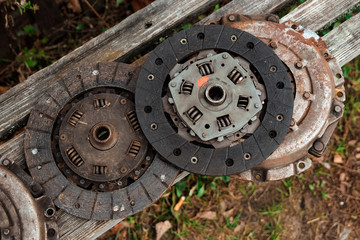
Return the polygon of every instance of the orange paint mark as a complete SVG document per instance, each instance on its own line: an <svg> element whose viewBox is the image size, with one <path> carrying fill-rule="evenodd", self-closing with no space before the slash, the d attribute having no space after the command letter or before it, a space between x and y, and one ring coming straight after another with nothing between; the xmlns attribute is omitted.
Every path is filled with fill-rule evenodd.
<svg viewBox="0 0 360 240"><path fill-rule="evenodd" d="M204 76L200 78L197 82L197 86L199 89L202 85L206 84L209 79L209 77L208 76Z"/></svg>

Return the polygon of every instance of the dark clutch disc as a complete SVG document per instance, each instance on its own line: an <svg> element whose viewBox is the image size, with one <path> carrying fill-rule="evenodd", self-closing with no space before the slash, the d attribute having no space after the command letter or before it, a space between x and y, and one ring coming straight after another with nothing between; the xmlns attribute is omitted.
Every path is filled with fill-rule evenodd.
<svg viewBox="0 0 360 240"><path fill-rule="evenodd" d="M51 87L41 98L29 117L25 140L25 156L31 174L35 180L39 182L57 206L76 216L88 219L105 220L122 218L135 213L150 205L160 197L172 183L178 174L178 170L160 160L159 156L154 152L143 135L138 122L133 101L134 84L131 78L137 74L135 67L120 63L100 63L95 66L84 68L70 73L63 77Z"/></svg>
<svg viewBox="0 0 360 240"><path fill-rule="evenodd" d="M206 175L228 175L243 172L261 163L270 156L283 140L289 128L293 109L293 95L291 83L286 67L269 47L253 35L235 28L224 26L210 25L208 26L196 26L181 32L161 43L149 56L142 68L138 78L135 95L136 111L141 128L150 143L163 157L176 166L190 172Z"/></svg>

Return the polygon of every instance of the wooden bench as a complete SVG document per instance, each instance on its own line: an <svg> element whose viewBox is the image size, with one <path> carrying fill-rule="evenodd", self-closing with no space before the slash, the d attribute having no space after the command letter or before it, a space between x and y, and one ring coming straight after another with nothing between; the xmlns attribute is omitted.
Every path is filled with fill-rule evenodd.
<svg viewBox="0 0 360 240"><path fill-rule="evenodd" d="M209 12L220 0L188 0L185 5L183 1L169 0L157 0L150 5L130 16L120 23L62 58L50 66L32 75L24 82L14 87L0 97L0 139L11 131L15 131L23 127L31 110L44 91L62 75L74 68L101 61L112 61L117 60L127 62L140 53L146 53L146 49L160 38L166 36L171 33L171 29L194 20L202 13ZM292 20L313 31L317 31L337 17L360 2L359 0L308 0L281 19L281 21ZM343 23L323 37L331 53L342 66L360 54L360 14L357 14ZM58 211L58 222L61 239L94 239L122 220L102 221L89 221L72 216L62 211ZM234 0L199 22L200 25L214 19L218 19L223 15L229 13L254 14L274 13L280 10L287 4L291 3L291 0L255 0L251 1L239 0ZM6 157L21 165L25 163L23 148L24 131L20 133L0 145L0 152L1 160ZM178 181L188 173L184 172L178 177Z"/></svg>

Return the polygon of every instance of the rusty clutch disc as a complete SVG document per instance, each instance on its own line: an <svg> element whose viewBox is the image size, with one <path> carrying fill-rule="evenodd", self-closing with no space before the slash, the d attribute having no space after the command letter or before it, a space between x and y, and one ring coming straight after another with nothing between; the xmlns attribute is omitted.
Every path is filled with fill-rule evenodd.
<svg viewBox="0 0 360 240"><path fill-rule="evenodd" d="M272 154L283 141L290 126L294 100L291 80L286 67L270 47L253 35L240 29L221 25L209 25L207 26L196 26L180 32L161 43L149 56L142 68L138 78L135 96L136 111L141 128L151 145L168 161L183 170L204 175L229 175L244 172L260 164Z"/></svg>
<svg viewBox="0 0 360 240"><path fill-rule="evenodd" d="M47 197L43 197L35 199L31 194L29 190L26 186L20 179L20 178L8 169L0 165L0 239L19 240L23 239L40 240L53 240L58 239L58 232L56 223L51 220L53 214L55 214L55 210L53 206L50 205L53 203L45 202ZM10 163L10 161L6 159L4 162ZM44 205L47 209L43 209Z"/></svg>
<svg viewBox="0 0 360 240"><path fill-rule="evenodd" d="M262 163L254 168L239 175L240 178L248 180L265 181L282 179L302 172L311 167L312 163L310 156L320 157L324 152L332 134L339 120L343 116L345 96L344 79L340 66L330 54L324 41L315 33L292 21L288 21L280 24L276 15L252 16L247 16L236 14L229 14L215 23L237 28L250 33L259 38L262 42L271 47L285 65L292 82L294 98L294 109L289 130L282 144Z"/></svg>
<svg viewBox="0 0 360 240"><path fill-rule="evenodd" d="M100 63L95 66L80 69L72 72L63 77L50 88L39 101L29 118L25 140L25 155L30 172L36 181L40 183L46 192L54 201L57 206L76 216L88 219L105 220L123 218L141 210L156 201L172 183L179 171L160 160L160 156L155 153L143 135L138 122L133 101L134 84L131 80L137 73L136 68L125 64L117 63Z"/></svg>

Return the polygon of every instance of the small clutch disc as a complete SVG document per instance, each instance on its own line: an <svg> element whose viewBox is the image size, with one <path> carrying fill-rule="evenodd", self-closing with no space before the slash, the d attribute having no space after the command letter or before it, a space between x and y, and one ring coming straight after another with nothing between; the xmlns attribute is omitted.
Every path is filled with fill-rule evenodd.
<svg viewBox="0 0 360 240"><path fill-rule="evenodd" d="M160 44L150 55L142 67L137 83L135 98L136 111L140 125L149 142L163 157L176 166L187 171L204 175L229 175L243 172L260 164L272 154L282 142L290 125L294 101L291 82L287 69L272 49L256 37L244 31L226 26L211 25L207 26L196 26L180 32Z"/></svg>
<svg viewBox="0 0 360 240"><path fill-rule="evenodd" d="M172 183L179 172L174 167L161 161L159 156L154 152L143 135L138 122L133 101L134 83L130 80L137 73L135 67L119 63L100 63L95 66L81 69L68 74L55 83L40 99L29 118L25 140L25 153L28 166L31 174L42 186L57 206L76 216L88 219L106 220L125 217L141 210L150 205L160 197Z"/></svg>

